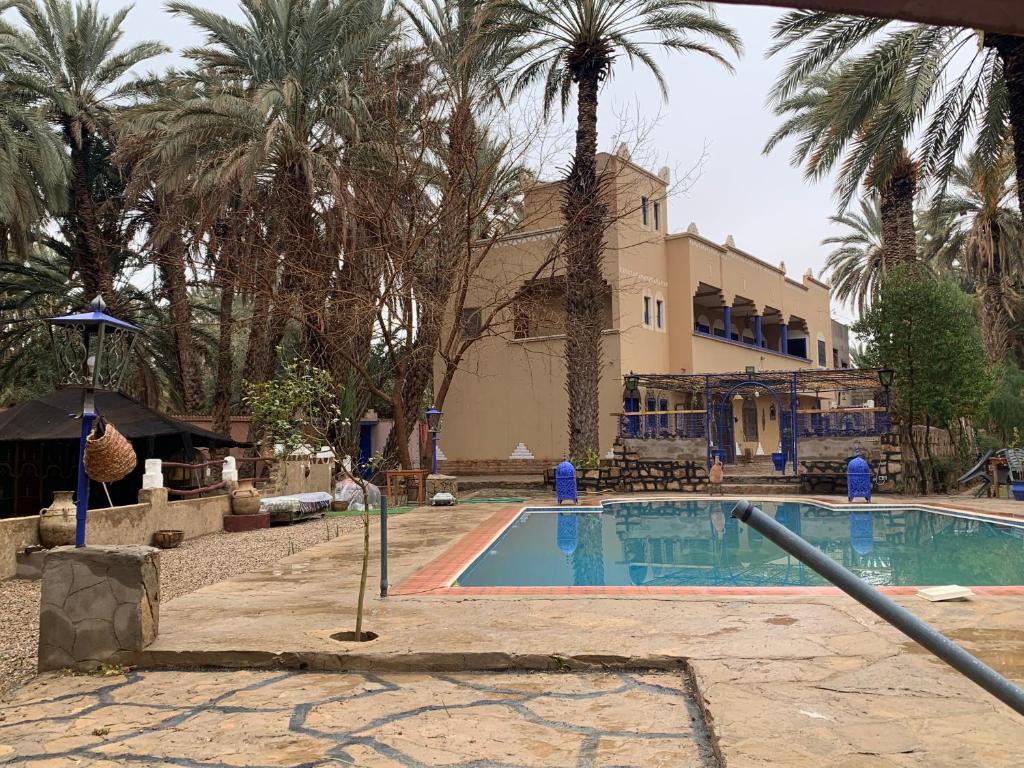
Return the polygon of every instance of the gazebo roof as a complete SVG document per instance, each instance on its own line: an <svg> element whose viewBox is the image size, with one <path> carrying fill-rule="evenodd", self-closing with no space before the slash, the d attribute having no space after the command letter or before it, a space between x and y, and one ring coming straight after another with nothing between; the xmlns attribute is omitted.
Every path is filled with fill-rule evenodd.
<svg viewBox="0 0 1024 768"><path fill-rule="evenodd" d="M795 381L797 391L825 391L875 390L881 388L877 370L871 369L800 369L796 370L770 370L756 371L750 374L744 371L698 374L630 374L637 378L641 387L652 389L697 392L708 390L715 392L725 391L748 380L774 388L790 388Z"/></svg>

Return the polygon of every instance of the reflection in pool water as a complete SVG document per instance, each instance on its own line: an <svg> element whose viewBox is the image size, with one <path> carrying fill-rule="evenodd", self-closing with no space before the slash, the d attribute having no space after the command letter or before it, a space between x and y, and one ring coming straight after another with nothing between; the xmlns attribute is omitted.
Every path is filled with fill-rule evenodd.
<svg viewBox="0 0 1024 768"><path fill-rule="evenodd" d="M733 501L651 501L607 504L602 512L523 512L491 547L463 572L457 586L822 586L828 582L729 515ZM800 502L765 502L758 505L775 519L869 582L881 586L962 584L960 585L1024 585L1024 527L935 512L906 509L878 509L874 511L849 511Z"/></svg>

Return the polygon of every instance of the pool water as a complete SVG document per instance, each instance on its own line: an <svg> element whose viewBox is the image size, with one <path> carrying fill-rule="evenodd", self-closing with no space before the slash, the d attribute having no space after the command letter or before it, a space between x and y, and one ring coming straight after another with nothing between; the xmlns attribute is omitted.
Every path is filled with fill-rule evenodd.
<svg viewBox="0 0 1024 768"><path fill-rule="evenodd" d="M454 586L676 586L700 587L825 586L828 582L730 515L735 501L608 502L602 510L582 511L525 510L458 578ZM763 502L757 506L860 577L877 586L982 585L1024 585L1024 526L941 512L880 507L872 511L850 511L801 502Z"/></svg>

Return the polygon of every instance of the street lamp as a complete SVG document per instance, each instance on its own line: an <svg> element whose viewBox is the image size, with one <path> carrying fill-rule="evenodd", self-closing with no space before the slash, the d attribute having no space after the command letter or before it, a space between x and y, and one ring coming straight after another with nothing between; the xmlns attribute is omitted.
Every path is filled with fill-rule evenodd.
<svg viewBox="0 0 1024 768"><path fill-rule="evenodd" d="M635 393L639 387L639 377L632 372L624 379L626 392Z"/></svg>
<svg viewBox="0 0 1024 768"><path fill-rule="evenodd" d="M894 383L896 372L890 368L878 369L878 378L884 390L884 398L886 410L889 408L889 397L890 389Z"/></svg>
<svg viewBox="0 0 1024 768"><path fill-rule="evenodd" d="M76 500L76 547L85 546L85 530L88 505L88 479L84 467L84 454L87 438L97 415L95 408L95 393L96 389L118 390L132 354L139 327L105 314L106 305L100 295L91 302L88 312L49 318L48 322L58 386L77 386L82 388L81 420L82 425L79 449Z"/></svg>
<svg viewBox="0 0 1024 768"><path fill-rule="evenodd" d="M441 430L441 424L443 413L439 410L432 406L431 408L426 411L426 417L428 429L431 433L432 437L432 474L438 475L437 456L437 444L438 434Z"/></svg>

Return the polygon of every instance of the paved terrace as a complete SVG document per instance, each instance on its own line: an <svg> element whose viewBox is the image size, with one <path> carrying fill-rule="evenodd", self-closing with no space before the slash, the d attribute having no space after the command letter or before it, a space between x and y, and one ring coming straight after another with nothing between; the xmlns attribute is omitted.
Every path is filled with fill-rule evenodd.
<svg viewBox="0 0 1024 768"><path fill-rule="evenodd" d="M608 733L592 734L587 752L573 735L573 758L539 746L564 737L535 740L526 752L486 757L510 765L601 765L860 766L1019 766L1024 721L845 596L826 594L771 596L626 594L457 596L405 593L382 600L375 596L379 572L371 570L366 626L381 638L361 645L332 641L331 634L352 629L361 539L351 534L280 561L275 567L218 583L172 601L162 608L160 639L134 661L147 668L215 666L346 671L338 676L311 675L309 685L328 691L302 700L308 713L337 686L450 686L449 677L508 690L508 674L465 675L472 672L543 671L536 690L608 691L652 670L665 691L690 685L704 717L679 761L634 761L654 746L623 734L653 730L650 722L664 702L613 705L620 718ZM985 593L968 602L933 604L908 596L896 599L1015 680L1024 683L1024 597ZM497 505L421 509L391 520L391 584L416 584L413 575L431 560L446 566L448 547L504 511ZM472 764L484 748L461 742L446 756L408 758L402 765ZM391 727L389 717L435 702L427 692L395 703L373 728ZM690 730L689 719L667 711L663 732L681 742ZM448 723L450 734L489 730L472 711ZM49 678L24 695L43 698L39 685L52 696L81 678ZM976 511L1016 511L1012 502L965 502ZM253 685L296 685L274 680L272 672L246 672ZM593 751L594 740L626 750L620 760ZM715 755L709 764L699 749L704 728ZM0 744L25 733L13 726L0 728ZM244 683L225 683L224 673L210 673L228 693ZM188 691L196 673L173 672ZM349 721L349 715L338 709L333 725ZM204 718L232 717L199 709ZM164 717L155 709L148 717L159 723ZM516 738L514 728L494 738ZM221 699L206 685L207 700ZM506 702L497 707L523 714Z"/></svg>

